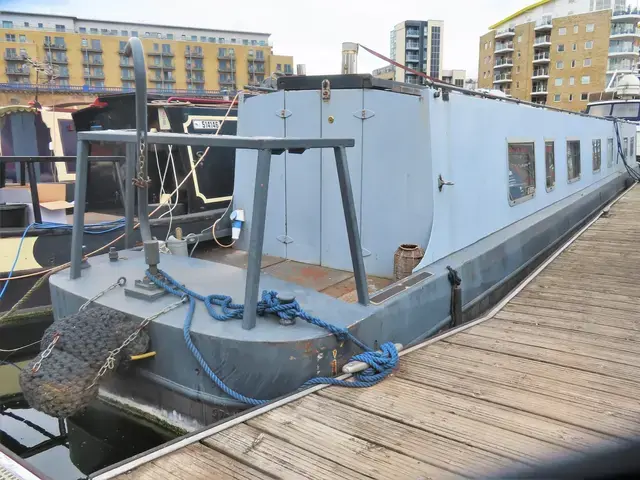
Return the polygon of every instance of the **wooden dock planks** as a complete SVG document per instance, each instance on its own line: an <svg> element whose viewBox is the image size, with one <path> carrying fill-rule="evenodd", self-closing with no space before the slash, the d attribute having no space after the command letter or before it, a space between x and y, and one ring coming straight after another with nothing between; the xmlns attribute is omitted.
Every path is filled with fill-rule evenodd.
<svg viewBox="0 0 640 480"><path fill-rule="evenodd" d="M640 188L633 188L612 207L608 216L598 220L490 319L433 342L402 357L397 373L375 387L363 390L328 387L229 428L213 436L144 465L118 478L124 479L321 478L460 478L494 473L520 465L531 465L559 455L582 454L593 447L620 444L640 432L640 373L636 367L640 362Z"/></svg>

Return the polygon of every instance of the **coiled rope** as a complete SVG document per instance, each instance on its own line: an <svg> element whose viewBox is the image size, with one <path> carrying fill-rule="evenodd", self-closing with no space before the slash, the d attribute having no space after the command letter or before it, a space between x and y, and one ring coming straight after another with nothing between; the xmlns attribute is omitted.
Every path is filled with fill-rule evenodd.
<svg viewBox="0 0 640 480"><path fill-rule="evenodd" d="M276 291L263 291L261 299L258 303L257 312L259 316L274 314L282 319L289 320L300 318L329 332L341 340L350 340L365 352L352 356L352 361L360 361L370 366L363 371L354 375L353 382L329 377L315 377L305 382L301 387L322 384L327 384L353 388L363 388L376 385L389 375L397 365L399 357L395 344L388 342L383 344L380 351L374 351L350 333L348 329L335 326L305 312L295 300L290 303L281 303ZM146 271L147 278L156 285L171 294L180 297L188 296L189 304L183 327L184 338L186 345L203 369L218 388L235 400L251 405L260 405L270 401L248 397L228 387L211 369L191 339L191 327L197 300L202 301L211 317L219 321L243 318L244 305L233 303L231 296L215 294L204 296L182 285L161 269L157 277Z"/></svg>

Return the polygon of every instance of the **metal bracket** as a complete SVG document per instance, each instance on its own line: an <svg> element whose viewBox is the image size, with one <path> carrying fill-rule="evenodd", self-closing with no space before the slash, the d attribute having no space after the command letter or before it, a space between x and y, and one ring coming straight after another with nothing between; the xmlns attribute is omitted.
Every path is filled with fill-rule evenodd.
<svg viewBox="0 0 640 480"><path fill-rule="evenodd" d="M326 79L322 81L321 86L321 96L323 101L327 102L330 100L331 96L331 91L330 80Z"/></svg>
<svg viewBox="0 0 640 480"><path fill-rule="evenodd" d="M438 179L438 188L440 192L441 192L444 186L452 186L455 184L452 182L448 181L444 181L442 176L443 175L439 174Z"/></svg>
<svg viewBox="0 0 640 480"><path fill-rule="evenodd" d="M276 237L277 240L282 243L287 244L293 243L294 239L289 236L285 234L284 234Z"/></svg>
<svg viewBox="0 0 640 480"><path fill-rule="evenodd" d="M353 112L353 116L360 119L365 120L374 116L375 116L375 112L371 110L367 109L364 109Z"/></svg>
<svg viewBox="0 0 640 480"><path fill-rule="evenodd" d="M281 118L284 119L285 119L291 116L292 114L293 113L289 110L285 109L281 109L281 110L276 111L276 115Z"/></svg>
<svg viewBox="0 0 640 480"><path fill-rule="evenodd" d="M362 248L362 255L363 257L367 257L372 255L372 252L366 249L367 248Z"/></svg>

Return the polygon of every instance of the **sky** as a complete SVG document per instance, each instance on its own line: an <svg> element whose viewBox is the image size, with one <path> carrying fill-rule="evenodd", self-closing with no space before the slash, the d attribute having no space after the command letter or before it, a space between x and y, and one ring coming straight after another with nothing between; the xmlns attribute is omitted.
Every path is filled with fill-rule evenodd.
<svg viewBox="0 0 640 480"><path fill-rule="evenodd" d="M306 64L308 75L340 73L341 42L357 42L389 57L389 34L394 25L404 20L441 20L445 21L443 65L445 69L466 69L468 77L476 78L478 66L478 38L488 31L488 26L529 4L535 0L443 0L439 1L405 0L399 2L375 0L324 0L320 1L302 0L244 0L236 3L230 2L191 0L111 0L100 2L85 0L0 0L0 8L6 10L37 12L107 20L163 24L216 29L257 31L270 33L275 54L293 55L295 64ZM358 57L358 71L363 74L386 64L382 61L361 50Z"/></svg>

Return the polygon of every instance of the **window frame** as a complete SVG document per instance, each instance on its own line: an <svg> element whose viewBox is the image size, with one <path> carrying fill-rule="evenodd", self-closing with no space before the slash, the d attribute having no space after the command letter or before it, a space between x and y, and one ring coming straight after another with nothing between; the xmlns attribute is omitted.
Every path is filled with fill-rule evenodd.
<svg viewBox="0 0 640 480"><path fill-rule="evenodd" d="M567 176L567 183L570 184L574 183L580 180L582 171L581 164L581 142L580 138L572 137L566 137L566 154ZM578 174L573 177L569 177L569 162L570 158L569 151L569 144L575 144L576 142L578 145L578 163L577 161L578 169Z"/></svg>
<svg viewBox="0 0 640 480"><path fill-rule="evenodd" d="M508 202L511 207L521 204L535 197L537 183L536 174L536 166L535 162L536 158L536 143L535 138L525 137L519 138L506 138L506 155L507 165L506 174L507 198ZM511 145L529 145L533 146L532 153L533 151L533 185L527 188L534 189L525 195L514 200L511 196L509 181L509 173L511 166L509 154L509 149Z"/></svg>
<svg viewBox="0 0 640 480"><path fill-rule="evenodd" d="M632 136L630 137L629 138L629 156L632 160L634 164L635 164L637 160L636 149L637 148L635 144L636 142L636 138Z"/></svg>
<svg viewBox="0 0 640 480"><path fill-rule="evenodd" d="M551 192L555 190L556 184L556 175L555 152L555 139L549 139L545 138L544 143L544 150L545 172L545 188L546 192ZM549 172L549 165L547 161L547 147L550 143L552 147L552 161L551 163L553 167L553 183L550 187L548 184Z"/></svg>
<svg viewBox="0 0 640 480"><path fill-rule="evenodd" d="M594 41L592 40L589 40L585 41L585 50L589 50L593 49L594 43ZM587 46L590 44L592 46Z"/></svg>
<svg viewBox="0 0 640 480"><path fill-rule="evenodd" d="M592 139L592 173L597 173L601 172L602 168L602 143L600 138ZM597 161L597 169L596 166L596 159Z"/></svg>
<svg viewBox="0 0 640 480"><path fill-rule="evenodd" d="M612 168L614 164L613 160L614 158L614 140L612 137L608 137L610 138L607 138L607 168Z"/></svg>
<svg viewBox="0 0 640 480"><path fill-rule="evenodd" d="M623 142L623 153L625 161L628 161L629 139L629 137L624 137Z"/></svg>

